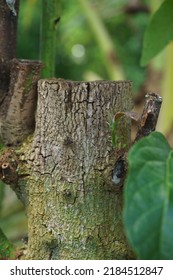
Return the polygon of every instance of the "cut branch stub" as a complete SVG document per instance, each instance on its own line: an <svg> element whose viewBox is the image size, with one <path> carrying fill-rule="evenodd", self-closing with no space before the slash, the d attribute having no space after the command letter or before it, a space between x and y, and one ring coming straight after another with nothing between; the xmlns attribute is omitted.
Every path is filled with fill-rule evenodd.
<svg viewBox="0 0 173 280"><path fill-rule="evenodd" d="M4 153L0 155L0 181L1 179L4 183L12 185L17 185L18 177L17 171L18 161L16 154L13 149L7 149Z"/></svg>
<svg viewBox="0 0 173 280"><path fill-rule="evenodd" d="M162 98L158 95L154 93L150 93L145 96L146 99L143 112L139 121L137 133L136 137L134 141L135 142L144 137L148 135L155 130L156 127L159 114L162 103Z"/></svg>
<svg viewBox="0 0 173 280"><path fill-rule="evenodd" d="M121 218L122 194L116 192L116 188L112 181L112 172L115 161L115 152L110 140L110 134L108 122L118 111L128 111L132 109L131 82L127 81L111 81L77 82L57 79L39 80L38 85L38 102L36 118L36 125L33 144L28 156L28 167L30 175L27 179L29 197L27 209L29 235L27 259L117 259L128 258L130 251L125 240ZM123 121L117 132L126 143L130 143L130 124Z"/></svg>
<svg viewBox="0 0 173 280"><path fill-rule="evenodd" d="M1 135L3 142L8 145L14 145L20 143L27 136L34 131L35 118L35 114L37 99L37 82L40 76L40 72L43 64L39 61L21 60L14 59L11 61L11 65L10 84L9 91L6 97L1 106L1 116L2 120Z"/></svg>
<svg viewBox="0 0 173 280"><path fill-rule="evenodd" d="M162 102L162 98L158 95L154 93L150 93L145 96L145 102L143 111L141 116L138 114L134 112L117 112L115 116L114 115L114 120L116 121L124 115L133 120L135 120L138 125L137 133L133 143L131 143L131 145L138 141L142 138L148 135L155 130ZM130 147L127 147L124 151L123 149L119 150L117 150L116 155L117 161L116 159L115 166L113 171L113 175L114 181L122 185L123 184L126 177L127 171L127 154L129 150Z"/></svg>

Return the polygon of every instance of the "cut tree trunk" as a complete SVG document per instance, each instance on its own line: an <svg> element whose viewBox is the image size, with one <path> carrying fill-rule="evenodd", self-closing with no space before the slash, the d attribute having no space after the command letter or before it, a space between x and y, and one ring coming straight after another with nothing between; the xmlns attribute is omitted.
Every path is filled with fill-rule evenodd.
<svg viewBox="0 0 173 280"><path fill-rule="evenodd" d="M132 110L131 81L107 81L81 82L67 81L60 79L52 79L50 80L40 80L38 84L38 100L36 118L36 126L33 141L30 137L18 151L19 157L18 174L19 178L16 191L26 206L28 221L28 249L25 259L127 259L132 258L132 254L127 244L123 230L122 219L122 192L118 191L112 180L112 172L115 162L115 149L111 144L109 127L108 123L118 111L127 111ZM130 122L126 119L122 119L117 132L119 139L128 145L130 141Z"/></svg>

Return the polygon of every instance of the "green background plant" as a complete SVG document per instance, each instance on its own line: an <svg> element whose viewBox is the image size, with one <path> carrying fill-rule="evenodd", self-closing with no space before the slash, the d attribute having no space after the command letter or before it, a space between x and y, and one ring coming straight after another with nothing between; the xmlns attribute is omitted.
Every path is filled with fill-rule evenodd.
<svg viewBox="0 0 173 280"><path fill-rule="evenodd" d="M140 259L173 259L172 233L173 227L173 153L171 148L166 139L163 135L156 132L136 143L131 150L128 157L129 169L124 192L125 201L124 212L124 222L127 236L130 243ZM164 132L170 132L172 128L173 110L172 112L173 97L172 93L173 87L172 71L173 59L173 30L172 32L173 22L172 18L173 2L170 0L165 0L155 13L154 13L146 30L144 38L143 50L140 64L145 65L167 46L166 53L166 61L164 65L163 80L161 87L163 91L163 106L161 111L161 115L158 128Z"/></svg>
<svg viewBox="0 0 173 280"><path fill-rule="evenodd" d="M124 190L125 205L124 210L124 221L126 233L129 241L136 253L139 259L164 259L169 260L173 259L173 244L172 240L173 224L173 151L164 136L158 132L153 132L147 137L141 140L131 148L128 157L128 161L129 169L127 178L125 183Z"/></svg>
<svg viewBox="0 0 173 280"><path fill-rule="evenodd" d="M146 65L157 55L167 47L166 51L165 49L166 55L165 64L162 63L163 71L163 81L161 85L162 90L162 94L164 98L164 100L159 123L158 129L165 133L169 132L172 128L173 112L172 108L173 100L173 93L172 95L173 85L172 73L173 67L172 69L173 61L173 42L172 44L173 36L173 22L172 18L173 2L172 0L165 0L156 11L151 18L151 19L145 33L142 54L141 61L141 65ZM158 60L158 57L155 59Z"/></svg>

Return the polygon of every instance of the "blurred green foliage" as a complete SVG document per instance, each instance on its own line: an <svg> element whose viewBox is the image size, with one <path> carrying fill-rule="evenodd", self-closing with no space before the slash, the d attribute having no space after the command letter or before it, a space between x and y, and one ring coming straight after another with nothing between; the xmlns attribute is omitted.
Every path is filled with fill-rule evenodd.
<svg viewBox="0 0 173 280"><path fill-rule="evenodd" d="M173 39L173 22L172 18L173 2L172 0L167 0L162 3L162 4L152 17L148 26L145 33L144 39L143 50L141 60L141 65L147 65L151 59L164 49Z"/></svg>
<svg viewBox="0 0 173 280"><path fill-rule="evenodd" d="M152 66L156 73L159 67L161 68L162 78L158 82L160 81L160 87L159 89L163 98L163 104L158 124L157 129L168 136L170 136L173 130L173 109L172 111L173 97L172 93L173 89L172 69L173 61L173 18L172 20L173 0L163 0L161 1L157 1L161 3L154 11L145 32L144 37L142 54L141 59L141 65L148 65L150 62L150 68ZM164 63L162 59L161 59L164 54ZM153 0L150 2L154 2ZM156 85L153 86L156 87Z"/></svg>
<svg viewBox="0 0 173 280"><path fill-rule="evenodd" d="M56 76L61 77L66 79L79 80L87 79L87 73L94 73L93 78L91 74L90 79L97 77L104 79L111 79L106 70L105 60L102 55L101 48L97 42L88 22L85 14L80 4L80 1L72 0L70 1L62 1L61 9L57 17L60 16L61 18L57 28L57 44L56 67ZM93 10L94 8L101 18L105 27L111 38L116 50L116 55L118 60L122 66L125 74L125 79L133 80L135 93L146 79L146 69L139 66L141 53L143 36L149 17L149 13L140 12L132 14L124 12L130 1L125 0L121 1L117 0L95 0L91 2ZM39 59L40 20L41 14L41 0L21 0L19 20L18 37L18 45L17 56L21 58L30 59Z"/></svg>

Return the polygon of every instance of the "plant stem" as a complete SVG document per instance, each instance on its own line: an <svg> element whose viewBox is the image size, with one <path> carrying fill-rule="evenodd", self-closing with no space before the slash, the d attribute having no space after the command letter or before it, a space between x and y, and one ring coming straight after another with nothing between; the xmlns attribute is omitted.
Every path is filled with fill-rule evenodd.
<svg viewBox="0 0 173 280"><path fill-rule="evenodd" d="M42 76L45 78L51 77L55 76L55 70L56 50L56 29L58 18L58 10L59 4L57 0L42 0L42 9L41 28L40 49L40 57L43 62L45 66L42 72Z"/></svg>

